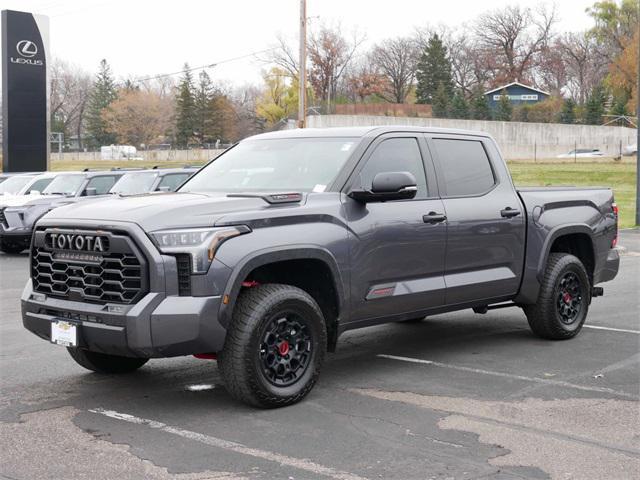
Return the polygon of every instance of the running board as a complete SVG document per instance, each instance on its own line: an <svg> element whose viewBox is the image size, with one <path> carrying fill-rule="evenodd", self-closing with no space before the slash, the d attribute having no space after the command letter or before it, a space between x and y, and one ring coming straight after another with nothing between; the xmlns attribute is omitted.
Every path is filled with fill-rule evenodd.
<svg viewBox="0 0 640 480"><path fill-rule="evenodd" d="M509 303L503 303L491 305L487 305L473 308L474 313L481 314L485 314L490 310L492 310L506 308L519 306L517 304L512 302L507 302Z"/></svg>

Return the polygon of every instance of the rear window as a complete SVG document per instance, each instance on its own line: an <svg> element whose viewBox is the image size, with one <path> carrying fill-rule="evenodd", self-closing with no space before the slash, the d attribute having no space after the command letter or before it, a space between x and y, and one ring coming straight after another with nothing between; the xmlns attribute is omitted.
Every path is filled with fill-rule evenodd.
<svg viewBox="0 0 640 480"><path fill-rule="evenodd" d="M485 193L496 183L489 159L481 142L472 140L440 139L433 139L438 156L440 166L444 177L443 181L446 196L457 196L480 195Z"/></svg>

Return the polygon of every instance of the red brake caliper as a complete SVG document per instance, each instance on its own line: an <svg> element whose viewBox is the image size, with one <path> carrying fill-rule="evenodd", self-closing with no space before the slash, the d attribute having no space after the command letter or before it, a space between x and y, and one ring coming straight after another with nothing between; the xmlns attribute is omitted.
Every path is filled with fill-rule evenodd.
<svg viewBox="0 0 640 480"><path fill-rule="evenodd" d="M288 354L290 348L289 343L288 341L284 340L278 346L278 351L281 356L284 356Z"/></svg>
<svg viewBox="0 0 640 480"><path fill-rule="evenodd" d="M563 295L563 301L567 304L571 303L572 299L572 297L568 292L564 292Z"/></svg>

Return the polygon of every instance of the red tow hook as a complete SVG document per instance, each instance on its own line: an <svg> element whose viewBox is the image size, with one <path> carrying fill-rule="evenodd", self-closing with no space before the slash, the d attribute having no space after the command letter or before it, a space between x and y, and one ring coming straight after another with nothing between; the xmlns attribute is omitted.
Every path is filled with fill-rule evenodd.
<svg viewBox="0 0 640 480"><path fill-rule="evenodd" d="M202 353L198 354L195 354L193 355L195 358L207 360L217 360L217 354L215 353Z"/></svg>

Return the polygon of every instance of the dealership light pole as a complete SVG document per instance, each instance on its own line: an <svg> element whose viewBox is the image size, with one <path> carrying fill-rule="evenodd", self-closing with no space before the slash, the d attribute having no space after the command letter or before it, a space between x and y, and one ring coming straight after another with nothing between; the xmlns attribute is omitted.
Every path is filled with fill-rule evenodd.
<svg viewBox="0 0 640 480"><path fill-rule="evenodd" d="M298 120L298 128L305 128L306 106L306 24L307 20L306 11L306 0L300 0L300 17L299 62L299 85Z"/></svg>

